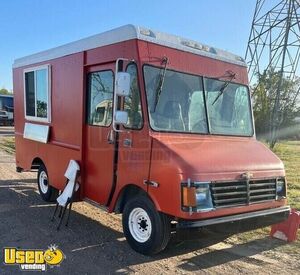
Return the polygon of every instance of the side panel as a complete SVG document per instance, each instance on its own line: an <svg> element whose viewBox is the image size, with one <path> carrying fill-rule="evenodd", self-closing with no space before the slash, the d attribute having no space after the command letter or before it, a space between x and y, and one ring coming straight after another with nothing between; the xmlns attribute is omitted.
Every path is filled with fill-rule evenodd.
<svg viewBox="0 0 300 275"><path fill-rule="evenodd" d="M64 172L70 159L74 159L80 162L81 158L82 129L83 113L82 109L83 103L83 69L84 53L76 54L57 59L52 60L43 64L48 64L51 66L51 121L48 125L50 126L50 131L49 142L46 144L28 140L23 138L23 134L25 122L40 124L44 123L29 121L25 120L24 111L24 87L23 70L26 68L20 68L14 69L13 73L15 100L15 121L16 143L16 165L26 170L30 169L34 158L39 157L45 164L47 168L51 185L61 189L65 183ZM42 64L34 64L28 68Z"/></svg>
<svg viewBox="0 0 300 275"><path fill-rule="evenodd" d="M150 157L151 149L151 140L148 134L148 130L144 125L144 129L140 130L134 130L130 132L124 132L120 133L119 146L118 176L116 190L115 195L117 195L124 186L128 184L134 184L147 191L147 185L144 184L144 180L148 180L149 174ZM132 143L128 146L128 142Z"/></svg>

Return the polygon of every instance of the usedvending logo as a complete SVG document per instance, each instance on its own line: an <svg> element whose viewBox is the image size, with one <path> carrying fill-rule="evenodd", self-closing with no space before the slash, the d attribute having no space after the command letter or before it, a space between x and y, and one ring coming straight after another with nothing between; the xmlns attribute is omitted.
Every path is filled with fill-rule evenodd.
<svg viewBox="0 0 300 275"><path fill-rule="evenodd" d="M48 266L52 267L60 265L65 258L65 256L61 250L55 245L50 245L47 250L27 249L8 248L4 248L4 265L19 265L20 270L25 271L46 271Z"/></svg>

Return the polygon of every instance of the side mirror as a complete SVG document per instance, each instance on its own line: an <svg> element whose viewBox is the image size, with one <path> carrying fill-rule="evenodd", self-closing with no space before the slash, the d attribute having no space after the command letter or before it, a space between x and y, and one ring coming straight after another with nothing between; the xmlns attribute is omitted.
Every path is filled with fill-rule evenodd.
<svg viewBox="0 0 300 275"><path fill-rule="evenodd" d="M121 96L128 96L130 92L130 74L125 72L118 72L116 75L116 85L115 89L116 91L116 95Z"/></svg>
<svg viewBox="0 0 300 275"><path fill-rule="evenodd" d="M129 96L130 92L131 77L129 73L123 72L119 72L119 70L121 70L123 66L123 61L129 62L133 62L133 60L130 60L126 58L118 58L116 61L115 75L114 88L113 107L112 128L114 132L123 132L126 130L122 130L116 125L126 125L128 122L128 112L124 111L124 106L118 104L120 99L119 96L123 99L128 96Z"/></svg>
<svg viewBox="0 0 300 275"><path fill-rule="evenodd" d="M115 112L115 120L114 120L116 124L119 124L126 125L128 121L128 113L125 111L119 111L119 110Z"/></svg>

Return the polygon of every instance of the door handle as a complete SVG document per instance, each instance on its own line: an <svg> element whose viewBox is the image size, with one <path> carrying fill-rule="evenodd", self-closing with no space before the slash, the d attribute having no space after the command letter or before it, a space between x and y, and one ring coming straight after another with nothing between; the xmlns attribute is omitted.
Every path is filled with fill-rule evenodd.
<svg viewBox="0 0 300 275"><path fill-rule="evenodd" d="M123 142L124 147L131 147L132 145L132 140L130 139L124 139Z"/></svg>

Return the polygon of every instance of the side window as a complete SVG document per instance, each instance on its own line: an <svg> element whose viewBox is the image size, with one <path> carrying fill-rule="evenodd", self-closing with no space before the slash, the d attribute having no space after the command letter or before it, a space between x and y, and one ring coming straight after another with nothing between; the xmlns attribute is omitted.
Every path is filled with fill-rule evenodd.
<svg viewBox="0 0 300 275"><path fill-rule="evenodd" d="M126 126L126 128L137 129L141 129L143 124L143 121L141 105L140 92L138 84L137 69L136 64L132 63L127 66L126 72L130 73L131 79L130 94L129 96L125 98L124 108L128 113L128 122Z"/></svg>
<svg viewBox="0 0 300 275"><path fill-rule="evenodd" d="M28 69L24 72L25 84L25 114L26 118L31 119L35 119L43 121L50 121L50 117L49 98L50 98L49 91L49 66L45 66L32 69Z"/></svg>
<svg viewBox="0 0 300 275"><path fill-rule="evenodd" d="M88 95L87 100L88 104L87 113L87 123L91 125L100 126L108 126L111 124L112 118L113 91L113 71L102 71L100 72L93 72L88 75Z"/></svg>
<svg viewBox="0 0 300 275"><path fill-rule="evenodd" d="M248 134L249 130L247 130L252 128L251 114L250 112L246 112L243 110L249 110L249 104L250 104L248 95L248 91L246 87L242 86L241 86L236 89L235 94L234 102L233 115L233 125L241 130L242 133Z"/></svg>

